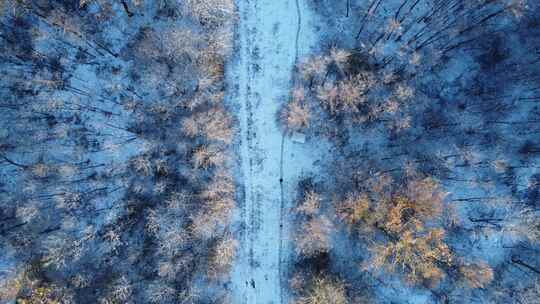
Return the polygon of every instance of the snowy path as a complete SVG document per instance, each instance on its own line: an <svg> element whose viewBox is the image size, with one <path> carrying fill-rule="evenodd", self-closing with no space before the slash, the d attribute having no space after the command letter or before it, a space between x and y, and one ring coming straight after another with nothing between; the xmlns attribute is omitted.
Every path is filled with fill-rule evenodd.
<svg viewBox="0 0 540 304"><path fill-rule="evenodd" d="M304 147L297 147L284 138L277 124L276 117L281 105L286 101L290 90L292 73L296 58L308 49L310 41L302 28L305 20L300 14L306 10L300 0L238 0L239 18L237 60L228 77L231 83L237 90L232 103L238 107L239 113L241 142L239 150L241 162L241 178L245 191L244 200L240 204L239 218L243 229L239 236L240 248L233 271L232 278L233 304L268 304L288 303L285 280L290 249L287 212L291 199L291 190L305 167L309 168L312 164L310 157L303 151Z"/></svg>

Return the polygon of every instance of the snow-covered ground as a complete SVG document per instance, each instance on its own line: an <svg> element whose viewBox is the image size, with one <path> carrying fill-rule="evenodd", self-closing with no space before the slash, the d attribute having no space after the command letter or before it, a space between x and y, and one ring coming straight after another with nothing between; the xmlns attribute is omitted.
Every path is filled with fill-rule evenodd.
<svg viewBox="0 0 540 304"><path fill-rule="evenodd" d="M231 104L239 109L238 118L240 122L240 177L245 189L238 216L242 228L238 235L240 247L232 275L233 304L277 303L287 303L286 270L291 251L288 212L299 176L313 169L318 157L312 148L283 137L276 118L281 105L287 101L292 82L293 69L298 58L306 55L316 41L305 5L301 0L239 0L237 4L240 18L237 33L237 58L228 74L229 86L237 88L231 99Z"/></svg>

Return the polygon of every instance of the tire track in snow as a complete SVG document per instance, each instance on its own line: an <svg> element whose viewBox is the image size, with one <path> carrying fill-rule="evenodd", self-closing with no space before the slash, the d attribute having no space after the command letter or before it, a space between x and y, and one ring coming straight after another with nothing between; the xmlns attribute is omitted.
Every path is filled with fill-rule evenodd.
<svg viewBox="0 0 540 304"><path fill-rule="evenodd" d="M302 22L302 16L300 6L300 0L295 0L296 11L297 17L297 27L295 41L295 53L294 70L296 73L299 57L299 43L300 35L302 27L301 28Z"/></svg>
<svg viewBox="0 0 540 304"><path fill-rule="evenodd" d="M284 231L285 224L284 221L285 211L284 182L284 161L285 139L286 139L285 134L282 134L280 153L280 229L280 240L279 255L280 299L280 303L285 303L284 295L286 294L285 288L287 288L284 283L285 275L284 267L288 266L288 262L283 260L283 253ZM294 84L298 66L299 56L299 41L301 32L302 18L299 0L295 0L297 24L294 49L295 47L295 54L292 72L293 72L291 84L291 88L294 87ZM289 98L291 98L291 94L288 94Z"/></svg>
<svg viewBox="0 0 540 304"><path fill-rule="evenodd" d="M284 189L283 185L284 179L283 171L284 155L285 135L282 135L282 138L280 148L280 209L280 218L279 225L280 223L279 236L279 274L280 296L280 303L285 303L284 298L284 283L283 281L284 277L284 273L283 269L284 265L283 256L283 250L284 220L285 204L284 193Z"/></svg>
<svg viewBox="0 0 540 304"><path fill-rule="evenodd" d="M237 5L240 19L240 23L236 26L238 42L235 48L237 51L237 61L229 81L233 81L233 86L237 87L238 91L234 97L239 104L240 144L240 166L241 172L239 175L241 179L243 192L240 216L241 220L240 229L240 247L237 260L245 262L237 266L238 268L233 275L232 284L235 299L234 303L249 303L248 294L247 294L249 271L254 262L252 253L253 241L250 237L253 224L253 206L249 203L254 195L253 190L245 181L250 181L253 177L253 169L251 165L254 161L250 152L253 148L253 117L251 99L252 101L251 83L252 67L249 63L253 38L249 25L246 21L251 10L251 0L240 0Z"/></svg>
<svg viewBox="0 0 540 304"><path fill-rule="evenodd" d="M284 165L290 158L287 153L296 151L293 147L285 149L287 141L277 124L276 115L284 102L290 97L290 88L293 83L291 75L295 72L299 54L301 15L300 0L237 0L240 19L240 23L237 27L237 61L229 78L238 89L236 104L239 106L240 136L240 164L244 200L239 211L241 224L239 253L236 259L231 280L234 304L280 304L287 303L286 272L290 256L288 215L287 217L288 183L295 176L296 166Z"/></svg>

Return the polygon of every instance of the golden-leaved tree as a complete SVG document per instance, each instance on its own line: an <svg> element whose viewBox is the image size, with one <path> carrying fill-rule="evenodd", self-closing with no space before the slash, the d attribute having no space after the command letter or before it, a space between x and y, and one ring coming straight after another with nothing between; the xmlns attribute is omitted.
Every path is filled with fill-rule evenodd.
<svg viewBox="0 0 540 304"><path fill-rule="evenodd" d="M383 270L403 273L408 281L414 284L435 284L445 277L447 270L459 263L445 240L445 230L441 220L447 209L445 201L446 194L435 180L431 178L416 178L406 179L403 185L394 186L392 180L385 176L381 176L368 183L373 186L370 191L362 193L353 192L346 195L344 199L336 204L337 217L347 226L350 231L358 231L368 234L377 240L368 247L372 257L365 264L367 269ZM493 279L492 269L485 263L461 265L461 275L470 288L480 288L485 286Z"/></svg>

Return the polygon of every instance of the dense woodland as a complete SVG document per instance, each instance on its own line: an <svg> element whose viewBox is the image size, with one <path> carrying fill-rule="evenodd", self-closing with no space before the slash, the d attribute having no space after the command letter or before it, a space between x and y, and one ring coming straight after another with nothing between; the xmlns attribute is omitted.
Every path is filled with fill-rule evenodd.
<svg viewBox="0 0 540 304"><path fill-rule="evenodd" d="M295 304L430 303L540 303L540 4L530 0L308 0L318 23L318 47L310 57L301 58L294 70L289 97L276 117L285 136L307 135L305 144L317 149L322 142L332 145L332 157L325 160L324 171L303 177L298 183L293 210L293 256L286 271L288 289ZM0 303L232 303L228 281L239 243L235 238L233 218L241 182L235 174L236 110L225 99L232 89L225 84L225 72L233 58L237 15L234 0L56 0L0 0L0 269Z"/></svg>
<svg viewBox="0 0 540 304"><path fill-rule="evenodd" d="M540 221L539 212L540 100L539 5L533 1L433 1L413 0L391 1L337 1L312 0L312 7L326 28L321 34L318 53L298 63L289 101L278 116L286 134L305 133L314 147L321 141L332 143L336 150L333 159L327 160L326 172L299 182L295 214L297 219L294 237L296 244L295 269L290 269L289 282L297 303L539 303L540 269L539 251Z"/></svg>
<svg viewBox="0 0 540 304"><path fill-rule="evenodd" d="M235 183L229 169L228 153L234 132L234 121L224 103L224 67L232 49L232 30L235 12L232 1L144 1L84 0L78 1L2 0L0 12L0 63L2 72L0 92L0 303L15 300L19 303L219 303L228 301L228 291L223 287L237 245L228 228L235 201Z"/></svg>

